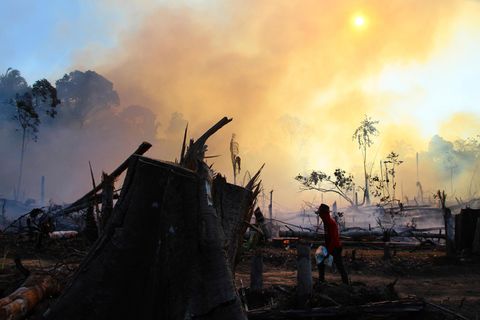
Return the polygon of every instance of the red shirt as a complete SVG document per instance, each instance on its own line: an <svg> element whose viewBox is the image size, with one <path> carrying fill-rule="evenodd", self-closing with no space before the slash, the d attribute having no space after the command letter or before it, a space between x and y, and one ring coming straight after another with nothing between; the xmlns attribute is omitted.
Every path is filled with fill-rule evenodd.
<svg viewBox="0 0 480 320"><path fill-rule="evenodd" d="M333 220L329 214L327 215L321 216L322 220L324 224L325 239L325 243L329 254L331 254L332 253L334 248L338 248L342 245L340 240L338 228L337 223Z"/></svg>

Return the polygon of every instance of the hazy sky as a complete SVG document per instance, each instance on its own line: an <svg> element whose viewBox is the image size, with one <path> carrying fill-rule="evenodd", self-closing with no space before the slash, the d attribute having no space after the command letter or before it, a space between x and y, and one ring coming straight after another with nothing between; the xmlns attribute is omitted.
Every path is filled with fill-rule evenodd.
<svg viewBox="0 0 480 320"><path fill-rule="evenodd" d="M339 166L352 171L360 178L360 153L350 138L359 121L367 114L378 120L381 133L371 151L378 159L394 148L405 158L413 158L415 152L425 150L429 140L435 133L450 139L480 134L480 1L396 0L346 1L177 1L39 1L5 0L0 2L0 71L10 67L20 69L29 82L45 77L53 81L75 68L82 70L93 69L110 79L119 93L122 105L139 104L149 107L156 113L164 129L172 112L179 112L190 122L193 137L225 115L233 117L235 121L210 143L212 152L226 155L216 161L217 169L230 175L228 145L231 133L236 132L244 165L252 172L265 161L264 187L277 190L279 204L289 209L298 209L301 198L314 196L297 195L298 186L293 178L296 174L311 169L331 170Z"/></svg>

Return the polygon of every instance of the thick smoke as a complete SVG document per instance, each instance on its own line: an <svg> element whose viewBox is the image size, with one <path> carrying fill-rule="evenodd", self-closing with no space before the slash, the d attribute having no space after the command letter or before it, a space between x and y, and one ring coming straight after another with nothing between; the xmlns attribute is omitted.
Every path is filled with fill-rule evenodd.
<svg viewBox="0 0 480 320"><path fill-rule="evenodd" d="M124 34L120 51L116 50L99 69L113 80L126 103L140 103L150 106L160 119L167 117L173 112L181 112L190 123L193 136L225 114L232 117L235 121L210 141L211 153L225 155L215 160L216 169L232 177L228 154L228 142L232 133L236 132L243 162L248 170L253 171L266 161L263 179L266 189L275 189L274 196L291 209L298 210L302 198L312 200L313 194L298 194L298 184L292 179L296 174L312 169L331 171L337 166L353 172L361 181L362 170L361 153L350 137L365 113L379 120L381 134L371 151L370 162L375 163L394 150L404 158L415 159L415 151L427 150L428 142L419 132L422 125L411 117L409 107L398 103L402 98L393 94L364 91L365 80L382 71L389 64L404 65L427 62L434 52L442 48L453 33L455 21L463 7L460 2L410 1L365 1L351 2L303 1L301 5L287 0L273 3L253 1L232 1L227 5L214 2L206 9L201 6L164 6L152 11L133 32ZM360 10L368 19L367 29L361 30L353 29L350 20ZM414 169L412 174L403 176L406 193L416 194ZM432 178L432 190L438 186L436 180Z"/></svg>
<svg viewBox="0 0 480 320"><path fill-rule="evenodd" d="M450 190L451 170L446 169L444 152L437 149L439 139L422 135L422 123L411 116L414 110L403 97L395 93L365 89L366 82L390 65L403 66L428 62L432 55L449 43L461 12L465 11L464 2L446 1L304 1L300 4L292 1L245 1L241 0L194 5L148 5L148 9L132 30L123 30L118 46L100 56L87 48L77 55L75 66L81 69L93 68L106 78L94 77L106 94L92 97L94 103L78 110L80 114L61 115L41 130L38 143L29 142L29 172L24 182L33 196L41 175L47 176L47 195L58 201L70 201L89 188L88 160L92 161L98 177L100 170L110 171L143 140L150 140L154 145L149 155L170 161L178 157L184 126L189 122L189 137L196 137L225 114L235 120L209 141L209 154L222 156L213 160L217 170L232 177L228 143L232 133L236 133L244 169L253 172L266 162L262 177L266 191L274 189L274 200L283 203L282 211L297 210L303 199L312 200L314 194L298 192L298 184L292 177L312 169L333 171L337 166L353 172L360 185L362 174L361 153L350 137L366 113L378 121L380 133L369 153L369 165L375 173L379 162L391 151L396 151L405 162L398 169L398 191L411 198L416 194L416 152L420 153L419 178L427 194L439 189ZM443 139L452 146L458 168L454 169L455 195L467 195L472 171L478 158L460 154L454 143L458 138L440 132ZM0 193L9 194L16 176L18 138L10 127L8 139L2 139L2 148L10 151ZM353 29L350 21L359 9L368 19L364 30ZM473 123L468 122L468 137L479 133ZM88 72L82 73L80 78L86 80ZM84 102L72 100L77 107ZM8 129L2 126L2 137ZM328 202L339 199L326 197ZM132 5L125 4L128 12Z"/></svg>
<svg viewBox="0 0 480 320"><path fill-rule="evenodd" d="M46 176L46 200L51 199L57 203L68 202L74 200L88 190L91 186L88 162L92 163L95 173L96 183L100 182L101 171L110 172L144 140L163 147L160 154L169 159L179 147L170 142L166 142L166 138L172 141L181 139L180 126L185 125L181 114L174 113L171 120L162 125L150 109L136 105L121 107L118 95L110 81L93 71L74 71L55 82L61 103L57 108L57 116L52 119L40 113L40 123L37 142L27 137L24 170L19 199L24 201L28 198L40 199L40 176ZM16 112L14 106L8 102L8 97L15 97L15 90L24 89L23 85L19 87L12 86L2 94L1 115L2 113L0 148L7 151L2 158L0 192L1 197L13 198L13 190L17 183L21 141L21 134L18 130L18 123L10 116ZM160 136L163 131L165 136Z"/></svg>

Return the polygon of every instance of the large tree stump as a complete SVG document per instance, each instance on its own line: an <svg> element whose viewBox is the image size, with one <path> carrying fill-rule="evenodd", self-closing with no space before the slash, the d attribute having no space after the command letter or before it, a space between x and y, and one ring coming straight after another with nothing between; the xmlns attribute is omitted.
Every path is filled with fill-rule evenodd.
<svg viewBox="0 0 480 320"><path fill-rule="evenodd" d="M185 319L190 318L213 319L246 319L233 282L233 276L227 257L221 216L207 199L208 192L205 178L195 172L173 164L153 160L139 156L132 156L121 194L103 233L92 248L58 301L47 314L47 319ZM242 202L237 204L240 208L246 205ZM248 197L243 197L241 201L249 201Z"/></svg>

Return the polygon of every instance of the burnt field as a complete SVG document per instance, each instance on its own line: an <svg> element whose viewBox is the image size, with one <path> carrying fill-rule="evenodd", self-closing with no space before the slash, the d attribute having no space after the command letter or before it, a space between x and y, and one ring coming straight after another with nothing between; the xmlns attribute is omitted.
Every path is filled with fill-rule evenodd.
<svg viewBox="0 0 480 320"><path fill-rule="evenodd" d="M81 320L86 319L167 319L240 320L319 319L328 318L359 319L477 319L480 312L480 258L480 210L471 209L475 202L446 203L446 193L438 190L436 201L421 205L396 201L382 205L353 204L341 212L322 203L314 213L315 223L305 214L286 217L289 222L273 219L271 190L268 217L263 214L257 201L262 190L262 166L241 186L230 182L205 161L211 156L206 155L208 138L232 120L225 116L198 138L187 143L186 127L179 160L172 162L142 156L153 145L144 142L110 174L103 173L101 183L96 184L91 170L93 188L73 203L32 209L9 221L3 216L5 226L0 234L0 320L9 319ZM317 262L326 268L326 281L319 281L320 272ZM308 183L329 177L314 171L312 180L304 180ZM115 189L115 180L126 171L121 189ZM353 181L340 170L336 176L344 181ZM295 219L302 219L302 225L294 225ZM235 165L241 162L232 154Z"/></svg>
<svg viewBox="0 0 480 320"><path fill-rule="evenodd" d="M321 309L339 313L336 317L343 315L338 310L350 310L346 318L376 319L380 318L453 319L462 316L468 319L476 319L480 313L480 258L457 259L453 261L446 258L444 249L434 248L411 250L394 250L389 261L384 261L384 251L377 248L358 247L344 248L343 255L352 285L348 286L341 284L339 273L330 268L326 273L326 283L321 285L317 284L318 276L312 253L313 294L307 302L307 310ZM28 315L25 319L41 319L45 311L55 302L91 246L90 242L82 236L75 239L48 239L41 250L36 249L36 241L25 235L0 235L2 255L0 261L0 296L4 298L20 287L27 277L34 275L38 277L51 276L58 287L56 291L46 296ZM269 246L262 249L263 261L263 291L255 292L249 289L252 257L259 251L244 251L235 272L235 282L250 319L275 319L272 314L262 316L262 311L289 310L298 310L298 302L296 298L297 274L297 254L295 248L277 248ZM424 304L421 312L379 313L366 313L358 314L353 308L386 301L420 301Z"/></svg>
<svg viewBox="0 0 480 320"><path fill-rule="evenodd" d="M316 266L312 264L314 283L314 292L312 306L333 306L336 302L341 305L359 304L377 301L416 297L435 304L446 307L473 319L480 313L480 288L476 285L480 280L480 259L471 259L460 261L451 261L446 258L444 250L429 249L412 251L407 250L397 251L390 261L385 261L383 250L360 247L344 249L344 259L351 281L351 288L341 284L340 275L332 270L327 271L326 276L327 284L321 286L317 285L318 276ZM265 287L277 293L286 289L292 294L297 283L296 258L296 253L293 249L287 250L272 248L265 250L264 261L264 283ZM240 279L244 284L249 282L249 254L246 254L239 265L236 275L237 286L240 287ZM448 315L436 313L429 315L436 319L448 318ZM355 251L355 258L352 259L352 251Z"/></svg>

